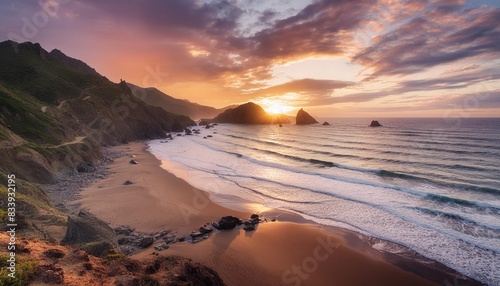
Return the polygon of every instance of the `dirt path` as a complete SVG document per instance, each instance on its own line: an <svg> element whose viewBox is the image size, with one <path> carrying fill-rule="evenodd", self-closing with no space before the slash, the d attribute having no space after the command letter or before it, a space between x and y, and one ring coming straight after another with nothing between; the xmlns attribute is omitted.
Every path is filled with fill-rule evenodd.
<svg viewBox="0 0 500 286"><path fill-rule="evenodd" d="M85 136L77 136L74 140L70 142L66 142L59 145L53 146L52 147L52 148L56 148L61 147L67 145L73 144L77 144L82 143L82 141L87 137Z"/></svg>

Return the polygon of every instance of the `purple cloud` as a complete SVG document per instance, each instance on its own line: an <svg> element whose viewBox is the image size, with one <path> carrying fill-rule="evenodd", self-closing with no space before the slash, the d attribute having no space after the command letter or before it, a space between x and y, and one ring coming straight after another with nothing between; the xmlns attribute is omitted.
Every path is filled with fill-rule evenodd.
<svg viewBox="0 0 500 286"><path fill-rule="evenodd" d="M421 1L369 0L350 1L346 0L315 0L297 10L269 6L259 10L252 9L251 5L265 5L269 2L218 0L209 2L196 0L142 1L124 1L120 2L72 0L61 6L57 17L51 17L49 23L30 41L48 43L70 55L84 60L104 74L113 78L124 78L140 84L147 66L152 67L160 66L162 71L169 74L164 84L208 83L232 91L226 94L240 98L285 92L295 92L320 105L342 102L362 102L381 97L414 91L459 89L492 77L497 78L498 70L487 71L480 68L444 75L439 78L400 81L383 92L360 92L340 97L331 97L333 90L349 87L352 83L339 82L334 79L323 81L308 79L294 81L274 87L266 87L275 65L314 56L348 58L370 71L367 81L383 76L415 74L443 64L459 62L465 59L497 59L500 52L500 7L474 7L459 0ZM30 19L35 12L43 10L38 1L0 3L0 32L6 36L10 31L21 31L23 17ZM367 46L360 46L357 36L371 38ZM259 23L250 28L248 23ZM18 7L14 13L11 6Z"/></svg>
<svg viewBox="0 0 500 286"><path fill-rule="evenodd" d="M399 26L394 30L377 37L374 44L364 49L354 56L353 60L358 63L373 70L370 79L384 75L401 75L410 74L426 70L428 68L469 58L480 56L491 58L496 58L500 53L500 25L500 8L475 8L468 10L464 10L464 5L457 1L446 1L437 5L428 5L429 7L424 13Z"/></svg>

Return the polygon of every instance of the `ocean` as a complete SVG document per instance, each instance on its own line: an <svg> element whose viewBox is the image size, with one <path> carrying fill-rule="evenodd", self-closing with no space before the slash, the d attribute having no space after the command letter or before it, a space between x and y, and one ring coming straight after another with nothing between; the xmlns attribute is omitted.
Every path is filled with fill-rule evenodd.
<svg viewBox="0 0 500 286"><path fill-rule="evenodd" d="M329 126L316 125L300 126L293 125L267 126L220 124L212 129L203 129L199 135L177 137L172 142L164 143L160 140L151 141L149 145L152 153L169 165L169 171L185 179L192 185L210 193L214 201L230 207L234 201L257 203L272 208L291 211L320 224L339 227L402 245L489 285L500 285L500 119L465 118L409 119L395 118L379 120L383 127L368 127L371 120L355 118L328 118ZM398 252L389 245L379 242L372 246L383 251Z"/></svg>

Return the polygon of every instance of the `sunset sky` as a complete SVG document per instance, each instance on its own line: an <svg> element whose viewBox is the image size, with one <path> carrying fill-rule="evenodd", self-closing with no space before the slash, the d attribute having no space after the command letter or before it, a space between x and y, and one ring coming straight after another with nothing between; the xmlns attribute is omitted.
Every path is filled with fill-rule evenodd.
<svg viewBox="0 0 500 286"><path fill-rule="evenodd" d="M125 80L144 87L153 86L172 96L215 107L254 101L271 111L296 112L301 106L314 115L324 117L429 117L500 117L500 1L492 0L416 0L308 0L187 0L147 1L49 0L17 1L0 1L0 41L6 40L39 42L47 51L57 48L69 56L82 60L113 81Z"/></svg>

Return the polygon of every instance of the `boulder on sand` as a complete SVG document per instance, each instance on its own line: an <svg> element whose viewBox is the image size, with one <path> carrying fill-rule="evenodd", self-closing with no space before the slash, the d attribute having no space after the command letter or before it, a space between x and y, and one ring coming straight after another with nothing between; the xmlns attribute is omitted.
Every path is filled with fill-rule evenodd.
<svg viewBox="0 0 500 286"><path fill-rule="evenodd" d="M139 245L142 248L146 248L148 247L154 243L154 238L150 236L145 236L140 240Z"/></svg>
<svg viewBox="0 0 500 286"><path fill-rule="evenodd" d="M225 216L220 219L218 223L214 224L214 228L215 227L222 230L233 229L238 225L242 224L242 222L239 218L232 216Z"/></svg>

